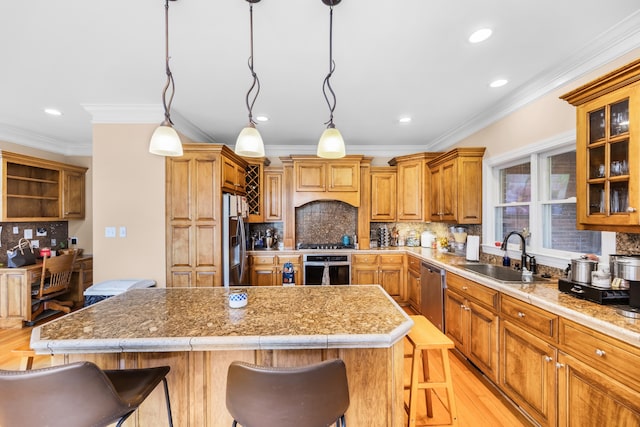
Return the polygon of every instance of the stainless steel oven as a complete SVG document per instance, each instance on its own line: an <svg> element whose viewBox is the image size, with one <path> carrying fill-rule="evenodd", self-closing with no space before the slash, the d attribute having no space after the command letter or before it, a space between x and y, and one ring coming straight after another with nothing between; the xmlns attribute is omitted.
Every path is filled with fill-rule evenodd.
<svg viewBox="0 0 640 427"><path fill-rule="evenodd" d="M351 261L350 254L335 254L305 254L303 259L304 277L304 285L350 285L350 277Z"/></svg>

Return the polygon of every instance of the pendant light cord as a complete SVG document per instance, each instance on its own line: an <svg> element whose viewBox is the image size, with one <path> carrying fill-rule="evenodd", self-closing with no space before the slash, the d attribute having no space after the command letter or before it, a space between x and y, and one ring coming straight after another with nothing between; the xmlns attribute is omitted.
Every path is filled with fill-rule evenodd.
<svg viewBox="0 0 640 427"><path fill-rule="evenodd" d="M163 89L162 100L164 109L165 121L167 123L173 125L170 116L170 110L175 90L174 80L169 65L169 20L168 16L169 6L169 0L165 0L165 62L167 81ZM169 87L171 90L171 94L168 103L166 99Z"/></svg>
<svg viewBox="0 0 640 427"><path fill-rule="evenodd" d="M246 104L248 111L249 115L248 115L250 124L255 124L252 114L252 110L256 100L260 91L260 83L256 73L254 70L253 47L253 7L250 3L250 56L248 60L248 66L251 72L253 78L253 82L247 93L246 98ZM251 93L254 89L256 87L256 91L251 102L250 99Z"/></svg>
<svg viewBox="0 0 640 427"><path fill-rule="evenodd" d="M334 127L333 120L333 113L335 109L336 105L336 96L334 91L331 86L330 81L331 76L335 69L335 63L332 57L332 39L333 17L333 8L331 5L330 10L330 21L329 44L329 72L325 78L323 84L323 93L328 106L330 111L330 116L329 120L324 123L330 127ZM328 95L327 90L331 96L331 101Z"/></svg>

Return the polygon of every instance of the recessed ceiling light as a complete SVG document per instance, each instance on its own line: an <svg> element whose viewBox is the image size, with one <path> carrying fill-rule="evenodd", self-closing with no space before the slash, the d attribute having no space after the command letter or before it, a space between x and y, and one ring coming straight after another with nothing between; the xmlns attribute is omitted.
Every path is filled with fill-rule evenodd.
<svg viewBox="0 0 640 427"><path fill-rule="evenodd" d="M54 116L61 116L62 114L63 113L59 110L52 108L45 108L44 111L47 114Z"/></svg>
<svg viewBox="0 0 640 427"><path fill-rule="evenodd" d="M410 123L412 120L412 118L408 116L403 116L398 119L398 122L402 124Z"/></svg>
<svg viewBox="0 0 640 427"><path fill-rule="evenodd" d="M504 86L508 83L508 80L504 79L498 79L493 81L488 85L493 88L498 88Z"/></svg>
<svg viewBox="0 0 640 427"><path fill-rule="evenodd" d="M489 28L483 28L474 32L469 36L468 41L471 43L479 43L488 39L492 34L492 30Z"/></svg>
<svg viewBox="0 0 640 427"><path fill-rule="evenodd" d="M261 122L265 122L269 121L269 117L265 115L257 115L256 118L257 121Z"/></svg>

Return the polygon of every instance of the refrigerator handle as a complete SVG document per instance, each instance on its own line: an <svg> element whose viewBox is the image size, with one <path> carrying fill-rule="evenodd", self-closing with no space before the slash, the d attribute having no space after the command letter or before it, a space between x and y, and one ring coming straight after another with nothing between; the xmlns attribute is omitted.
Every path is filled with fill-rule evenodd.
<svg viewBox="0 0 640 427"><path fill-rule="evenodd" d="M245 273L246 263L246 242L245 227L243 219L241 216L238 216L238 226L240 233L240 268L239 281L242 282Z"/></svg>

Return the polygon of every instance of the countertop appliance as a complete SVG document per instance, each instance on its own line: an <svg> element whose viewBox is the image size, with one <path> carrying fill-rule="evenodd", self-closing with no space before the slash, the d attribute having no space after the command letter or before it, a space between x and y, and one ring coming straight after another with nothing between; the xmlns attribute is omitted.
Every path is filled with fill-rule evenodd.
<svg viewBox="0 0 640 427"><path fill-rule="evenodd" d="M325 254L305 254L303 259L304 281L304 285L349 285L350 281L351 259L350 254L342 253L344 254L323 253Z"/></svg>
<svg viewBox="0 0 640 427"><path fill-rule="evenodd" d="M246 248L246 238L245 227L243 218L247 216L246 200L243 196L238 196L224 193L223 196L222 238L223 258L223 283L224 287L248 284L248 258Z"/></svg>
<svg viewBox="0 0 640 427"><path fill-rule="evenodd" d="M422 261L421 268L421 302L420 307L421 314L433 323L437 327L444 332L444 291L446 287L445 270L428 263Z"/></svg>
<svg viewBox="0 0 640 427"><path fill-rule="evenodd" d="M563 278L559 278L558 281L558 287L559 291L566 293L575 297L583 299L603 305L624 304L629 304L629 290L625 289L620 289L604 288Z"/></svg>

